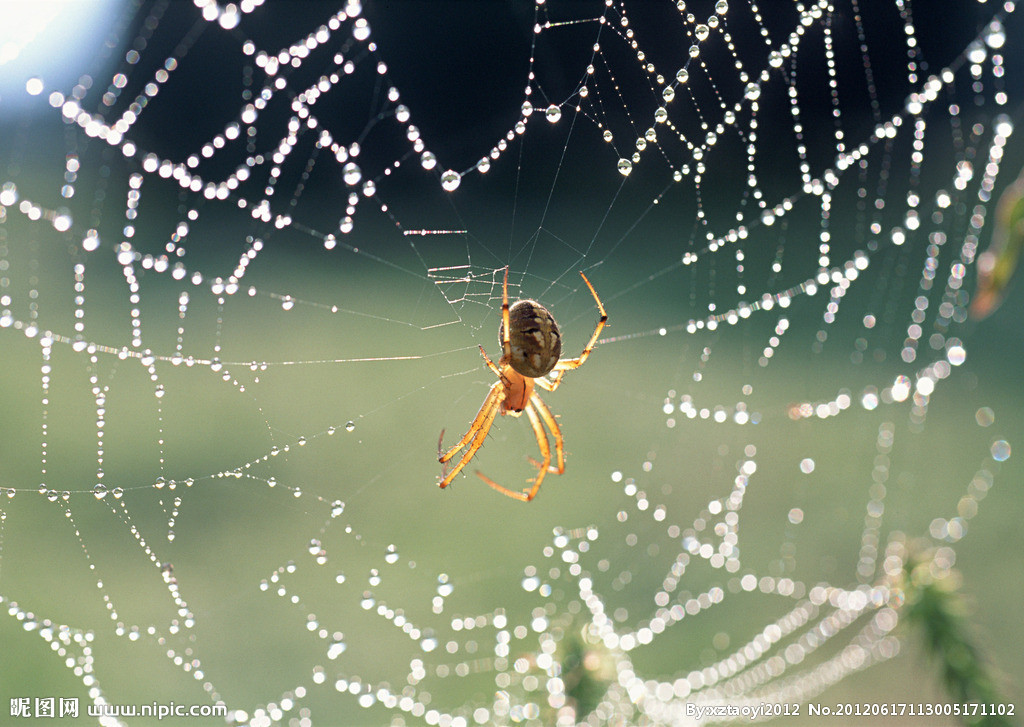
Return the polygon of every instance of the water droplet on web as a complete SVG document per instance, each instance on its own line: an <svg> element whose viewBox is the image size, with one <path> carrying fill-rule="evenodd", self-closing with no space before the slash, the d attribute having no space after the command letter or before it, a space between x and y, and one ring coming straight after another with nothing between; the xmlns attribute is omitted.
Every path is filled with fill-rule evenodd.
<svg viewBox="0 0 1024 727"><path fill-rule="evenodd" d="M345 426L346 431L351 432L355 429L355 423L352 421L348 421Z"/></svg>
<svg viewBox="0 0 1024 727"><path fill-rule="evenodd" d="M621 157L617 164L617 168L620 174L624 176L629 176L632 170L633 166L632 162L629 160Z"/></svg>
<svg viewBox="0 0 1024 727"><path fill-rule="evenodd" d="M101 483L97 483L93 488L93 493L96 499L103 499L108 495L108 490L105 485Z"/></svg>
<svg viewBox="0 0 1024 727"><path fill-rule="evenodd" d="M718 0L715 5L715 12L719 15L724 15L728 10L728 4L727 0Z"/></svg>
<svg viewBox="0 0 1024 727"><path fill-rule="evenodd" d="M82 244L83 249L87 251L94 251L100 247L100 237L95 229L88 230L88 231L83 239Z"/></svg>
<svg viewBox="0 0 1024 727"><path fill-rule="evenodd" d="M481 173L486 173L490 170L491 164L488 158L485 157L480 159L476 166L477 170Z"/></svg>
<svg viewBox="0 0 1024 727"><path fill-rule="evenodd" d="M430 652L437 648L438 643L436 639L432 637L428 637L421 640L420 645L421 649L425 652Z"/></svg>
<svg viewBox="0 0 1024 727"><path fill-rule="evenodd" d="M993 459L998 462L1006 461L1011 455L1011 445L1005 440L996 440L991 447L991 454Z"/></svg>
<svg viewBox="0 0 1024 727"><path fill-rule="evenodd" d="M443 573L438 576L438 581L437 592L440 596L445 597L449 596L454 591L454 586L450 581L449 576Z"/></svg>
<svg viewBox="0 0 1024 727"><path fill-rule="evenodd" d="M370 610L374 606L376 602L374 598L370 592L364 592L363 596L360 603L361 607L365 610Z"/></svg>
<svg viewBox="0 0 1024 727"><path fill-rule="evenodd" d="M761 91L760 86L755 83L751 83L746 86L745 92L745 96L747 100L755 101L759 98Z"/></svg>
<svg viewBox="0 0 1024 727"><path fill-rule="evenodd" d="M613 135L611 131L606 129L603 133L602 136L605 142L611 142L613 139Z"/></svg>
<svg viewBox="0 0 1024 727"><path fill-rule="evenodd" d="M399 559L399 555L394 544L389 544L386 549L385 556L385 561L390 564L396 563Z"/></svg>
<svg viewBox="0 0 1024 727"><path fill-rule="evenodd" d="M675 94L675 90L670 86L664 89L662 93L663 98L666 103L670 103L674 100Z"/></svg>
<svg viewBox="0 0 1024 727"><path fill-rule="evenodd" d="M429 151L424 151L420 158L420 162L423 169L428 170L434 169L437 163L436 155Z"/></svg>
<svg viewBox="0 0 1024 727"><path fill-rule="evenodd" d="M336 518L340 516L344 512L345 508L345 502L338 500L336 500L331 503L331 517Z"/></svg>
<svg viewBox="0 0 1024 727"><path fill-rule="evenodd" d="M540 584L540 579L535 576L528 576L523 578L521 584L524 590L528 592L532 592L538 588Z"/></svg>
<svg viewBox="0 0 1024 727"><path fill-rule="evenodd" d="M561 110L558 105L552 104L547 109L545 113L546 118L549 122L556 123L560 120L561 116Z"/></svg>
<svg viewBox="0 0 1024 727"><path fill-rule="evenodd" d="M453 170L448 170L441 174L441 185L444 190L450 192L455 190L460 186L461 180L461 175L457 172Z"/></svg>
<svg viewBox="0 0 1024 727"><path fill-rule="evenodd" d="M1005 43L1006 37L1005 29L1002 23L997 19L991 22L987 29L985 36L985 43L991 48L995 50L1003 47Z"/></svg>
<svg viewBox="0 0 1024 727"><path fill-rule="evenodd" d="M704 24L698 24L695 28L695 35L699 41L703 41L707 39L709 35L710 31L709 27Z"/></svg>
<svg viewBox="0 0 1024 727"><path fill-rule="evenodd" d="M664 123L667 119L667 110L663 107L659 107L655 113L655 118L656 122L660 123Z"/></svg>
<svg viewBox="0 0 1024 727"><path fill-rule="evenodd" d="M332 642L327 651L327 658L334 660L348 649L346 643L342 640L339 639Z"/></svg>
<svg viewBox="0 0 1024 727"><path fill-rule="evenodd" d="M343 168L343 178L346 184L350 186L354 186L360 182L362 178L361 168L355 162L347 162Z"/></svg>
<svg viewBox="0 0 1024 727"><path fill-rule="evenodd" d="M533 112L533 106L529 101L525 101L522 105L521 110L523 117L529 117Z"/></svg>
<svg viewBox="0 0 1024 727"><path fill-rule="evenodd" d="M682 68L677 72L676 77L678 83L682 84L686 84L688 80L689 74L687 69Z"/></svg>

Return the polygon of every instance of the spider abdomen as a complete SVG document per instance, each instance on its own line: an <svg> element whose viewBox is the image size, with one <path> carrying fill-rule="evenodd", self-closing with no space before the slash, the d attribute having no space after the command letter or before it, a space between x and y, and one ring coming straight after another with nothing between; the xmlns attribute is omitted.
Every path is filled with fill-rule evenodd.
<svg viewBox="0 0 1024 727"><path fill-rule="evenodd" d="M511 355L508 363L516 371L526 377L537 378L550 372L559 361L561 354L561 340L558 325L549 311L541 304L532 300L519 300L509 308L510 324L510 343ZM503 346L504 336L504 324L499 329L499 341Z"/></svg>

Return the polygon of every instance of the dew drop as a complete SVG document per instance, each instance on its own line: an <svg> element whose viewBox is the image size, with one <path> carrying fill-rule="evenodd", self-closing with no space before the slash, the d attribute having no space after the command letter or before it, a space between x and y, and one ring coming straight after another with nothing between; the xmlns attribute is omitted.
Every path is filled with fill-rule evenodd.
<svg viewBox="0 0 1024 727"><path fill-rule="evenodd" d="M455 190L460 186L461 180L461 175L457 172L453 170L447 170L441 174L441 182L442 188L446 191L451 192Z"/></svg>
<svg viewBox="0 0 1024 727"><path fill-rule="evenodd" d="M699 41L703 41L707 39L709 35L710 31L709 27L704 24L698 24L695 29L695 35Z"/></svg>
<svg viewBox="0 0 1024 727"><path fill-rule="evenodd" d="M332 642L327 651L327 655L329 659L334 660L343 653L344 653L347 648L346 643L342 640L339 639Z"/></svg>
<svg viewBox="0 0 1024 727"><path fill-rule="evenodd" d="M528 592L532 592L538 588L540 584L540 579L535 576L528 576L523 578L521 584L524 590Z"/></svg>
<svg viewBox="0 0 1024 727"><path fill-rule="evenodd" d="M552 103L546 110L545 115L547 120L551 123L557 123L560 119L562 114L559 106Z"/></svg>
<svg viewBox="0 0 1024 727"><path fill-rule="evenodd" d="M347 162L343 168L343 178L346 184L350 186L354 186L360 182L362 178L361 168L353 162Z"/></svg>
<svg viewBox="0 0 1024 727"><path fill-rule="evenodd" d="M421 649L425 652L430 652L437 648L438 643L436 639L432 637L428 637L423 639L420 643Z"/></svg>
<svg viewBox="0 0 1024 727"><path fill-rule="evenodd" d="M423 169L427 170L431 170L436 167L437 161L435 154L429 150L423 152L420 158L420 162Z"/></svg>
<svg viewBox="0 0 1024 727"><path fill-rule="evenodd" d="M399 559L399 555L394 544L389 544L386 549L385 556L385 561L390 564L396 563Z"/></svg>
<svg viewBox="0 0 1024 727"><path fill-rule="evenodd" d="M454 589L454 585L451 583L448 575L443 573L438 576L437 594L443 597L450 596Z"/></svg>
<svg viewBox="0 0 1024 727"><path fill-rule="evenodd" d="M664 89L662 93L663 98L667 104L673 101L675 96L675 91L673 87L669 86Z"/></svg>
<svg viewBox="0 0 1024 727"><path fill-rule="evenodd" d="M345 502L338 500L336 500L331 503L331 517L336 518L343 514L345 507Z"/></svg>
<svg viewBox="0 0 1024 727"><path fill-rule="evenodd" d="M620 174L624 176L629 176L632 170L633 166L632 162L629 160L624 158L620 158L617 164L617 168Z"/></svg>
<svg viewBox="0 0 1024 727"><path fill-rule="evenodd" d="M105 498L108 494L108 490L106 486L101 483L97 483L93 488L93 493L96 498L100 500Z"/></svg>
<svg viewBox="0 0 1024 727"><path fill-rule="evenodd" d="M688 81L689 74L687 69L682 68L677 72L676 77L678 83L682 84L686 84Z"/></svg>
<svg viewBox="0 0 1024 727"><path fill-rule="evenodd" d="M351 432L355 429L355 423L352 421L348 421L345 426L346 431Z"/></svg>
<svg viewBox="0 0 1024 727"><path fill-rule="evenodd" d="M991 447L991 454L993 459L998 462L1006 461L1011 455L1011 445L1005 440L996 440Z"/></svg>

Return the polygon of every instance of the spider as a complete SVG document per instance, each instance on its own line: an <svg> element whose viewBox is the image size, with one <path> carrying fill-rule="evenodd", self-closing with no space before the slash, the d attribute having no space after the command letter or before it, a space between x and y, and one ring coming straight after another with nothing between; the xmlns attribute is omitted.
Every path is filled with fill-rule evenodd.
<svg viewBox="0 0 1024 727"><path fill-rule="evenodd" d="M530 460L539 470L530 487L521 491L510 490L477 471L479 477L498 492L524 502L530 501L536 496L546 473L562 474L564 470L563 438L555 416L534 390L534 384L547 391L554 391L559 385L565 372L579 368L586 361L607 321L606 312L593 286L584 274L580 274L594 298L601 316L593 334L579 357L561 360L561 339L558 325L549 311L535 300L518 300L510 307L508 301L508 266L503 274L502 321L498 333L503 353L496 366L481 345L479 350L487 366L498 378L491 388L469 429L459 442L442 454L443 430L439 444L439 462L445 465L468 444L467 449L450 472L442 472L441 488L447 487L481 447L498 412L516 417L526 412L538 443L542 461ZM551 464L551 453L545 425L554 437L556 465Z"/></svg>

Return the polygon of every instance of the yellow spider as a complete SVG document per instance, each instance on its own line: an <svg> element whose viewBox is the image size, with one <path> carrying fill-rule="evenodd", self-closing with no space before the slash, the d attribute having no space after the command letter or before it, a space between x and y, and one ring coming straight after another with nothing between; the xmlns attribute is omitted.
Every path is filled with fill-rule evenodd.
<svg viewBox="0 0 1024 727"><path fill-rule="evenodd" d="M509 307L508 298L508 266L503 277L502 322L498 333L503 352L497 366L493 363L481 345L480 350L487 366L499 379L491 388L469 429L457 444L442 454L443 430L439 444L439 463L446 464L464 447L469 446L452 470L442 474L441 488L447 487L481 447L498 412L518 417L525 410L537 439L542 461L530 460L539 470L529 490L514 491L500 485L477 470L477 475L494 489L510 497L526 502L535 498L546 473L562 474L564 470L563 439L554 415L533 389L535 384L546 391L554 391L560 383L565 372L578 368L586 361L607 321L605 310L594 288L584 274L580 274L593 296L601 315L592 337L578 358L560 360L561 340L558 325L549 311L535 300L519 300ZM557 464L552 467L550 447L544 425L550 430L554 438Z"/></svg>

